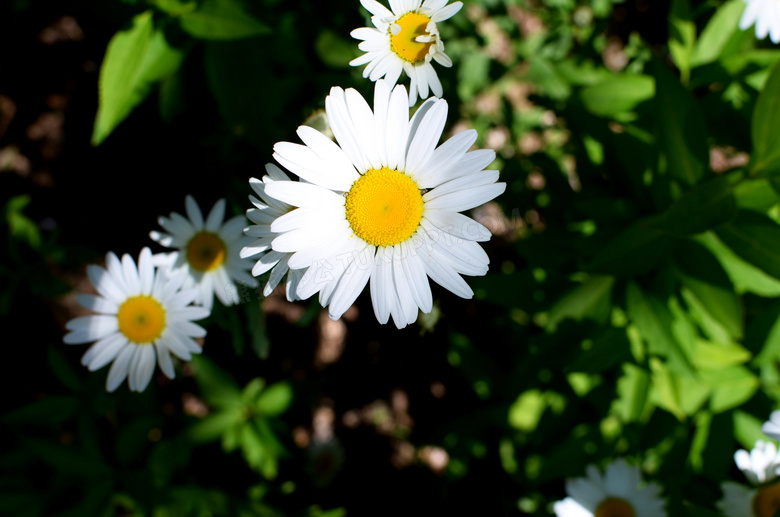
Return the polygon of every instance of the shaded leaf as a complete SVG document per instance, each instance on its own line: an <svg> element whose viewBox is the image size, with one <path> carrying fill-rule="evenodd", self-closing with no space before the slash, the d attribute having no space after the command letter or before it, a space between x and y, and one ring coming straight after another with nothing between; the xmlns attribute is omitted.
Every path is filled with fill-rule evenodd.
<svg viewBox="0 0 780 517"><path fill-rule="evenodd" d="M557 301L550 310L546 327L547 331L553 332L561 320L569 318L579 321L585 318L593 318L599 320L603 320L609 315L611 291L614 283L614 277L604 276L593 276L585 282L571 290Z"/></svg>
<svg viewBox="0 0 780 517"><path fill-rule="evenodd" d="M640 103L652 98L655 93L655 80L650 76L635 74L620 74L600 83L582 89L579 93L580 98L587 110L596 115L608 117L614 117L632 110Z"/></svg>
<svg viewBox="0 0 780 517"><path fill-rule="evenodd" d="M724 224L715 229L717 236L738 256L775 278L780 278L780 226L770 218L760 213L744 210L738 210L736 218L732 221Z"/></svg>
<svg viewBox="0 0 780 517"><path fill-rule="evenodd" d="M241 39L272 32L269 28L244 11L242 4L234 0L205 0L197 10L183 13L179 18L182 28L193 37L208 40L230 40Z"/></svg>
<svg viewBox="0 0 780 517"><path fill-rule="evenodd" d="M775 64L757 100L753 113L751 128L751 135L753 146L750 166L752 174L760 171L772 173L780 172L780 132L777 131L776 122L780 116L780 64Z"/></svg>

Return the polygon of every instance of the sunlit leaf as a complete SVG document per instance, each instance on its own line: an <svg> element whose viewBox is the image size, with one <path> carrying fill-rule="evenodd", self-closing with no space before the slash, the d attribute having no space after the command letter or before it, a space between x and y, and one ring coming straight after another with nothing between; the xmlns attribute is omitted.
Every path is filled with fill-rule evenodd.
<svg viewBox="0 0 780 517"><path fill-rule="evenodd" d="M183 51L169 45L160 29L155 28L151 9L135 17L131 28L117 33L109 43L100 72L99 87L99 105L92 138L93 145L99 145L131 111L147 97L155 85L170 76L179 68L185 55Z"/></svg>
<svg viewBox="0 0 780 517"><path fill-rule="evenodd" d="M292 387L287 382L278 382L266 388L259 396L255 405L257 410L262 414L268 416L276 416L284 412L289 406L293 397Z"/></svg>
<svg viewBox="0 0 780 517"><path fill-rule="evenodd" d="M608 316L610 307L609 303L612 288L615 278L607 276L594 276L570 291L558 300L548 313L547 330L552 332L563 319L570 318L578 321L586 318L593 318L597 320L603 320Z"/></svg>
<svg viewBox="0 0 780 517"><path fill-rule="evenodd" d="M772 70L757 100L753 113L751 129L751 135L753 146L750 168L753 173L759 172L772 173L780 172L780 135L776 129L776 122L780 116L780 65L775 65Z"/></svg>
<svg viewBox="0 0 780 517"><path fill-rule="evenodd" d="M780 279L780 226L770 218L760 213L744 210L740 210L734 220L718 227L715 231L718 237L739 257L777 279Z"/></svg>

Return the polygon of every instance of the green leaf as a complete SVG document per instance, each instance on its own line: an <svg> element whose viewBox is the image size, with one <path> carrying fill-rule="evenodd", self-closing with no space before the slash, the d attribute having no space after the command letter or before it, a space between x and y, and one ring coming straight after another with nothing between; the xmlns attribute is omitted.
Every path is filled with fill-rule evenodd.
<svg viewBox="0 0 780 517"><path fill-rule="evenodd" d="M718 237L738 256L775 278L780 279L780 226L770 218L760 213L744 210L739 210L735 219L718 227L715 231Z"/></svg>
<svg viewBox="0 0 780 517"><path fill-rule="evenodd" d="M518 397L510 407L508 413L508 421L510 426L524 432L532 432L536 427L547 405L545 398L543 393L536 389L532 389L524 392Z"/></svg>
<svg viewBox="0 0 780 517"><path fill-rule="evenodd" d="M655 81L651 76L627 73L618 75L597 84L582 89L579 93L580 98L587 110L596 115L608 117L615 117L633 110L638 104L652 98L655 93Z"/></svg>
<svg viewBox="0 0 780 517"><path fill-rule="evenodd" d="M756 441L761 440L767 441L767 436L761 431L761 427L765 420L761 420L746 412L739 410L733 411L734 427L734 436L744 449L751 450L755 445Z"/></svg>
<svg viewBox="0 0 780 517"><path fill-rule="evenodd" d="M778 194L780 187L780 176L769 178L756 178L741 182L734 188L734 194L738 207L753 211L766 213L772 207L780 201Z"/></svg>
<svg viewBox="0 0 780 517"><path fill-rule="evenodd" d="M677 67L680 71L683 83L687 84L690 72L692 58L696 37L696 26L692 16L689 0L672 0L669 15L669 36L668 47L673 60Z"/></svg>
<svg viewBox="0 0 780 517"><path fill-rule="evenodd" d="M136 16L130 29L118 32L109 43L100 72L99 85L99 104L92 139L93 145L99 145L130 112L148 96L154 85L171 76L180 66L184 57L184 51L171 47L167 42L162 31L154 27L152 11L149 10Z"/></svg>
<svg viewBox="0 0 780 517"><path fill-rule="evenodd" d="M709 249L716 257L727 273L733 284L737 293L751 292L761 296L770 297L780 296L780 282L739 257L731 250L712 232L696 235L695 240Z"/></svg>
<svg viewBox="0 0 780 517"><path fill-rule="evenodd" d="M237 406L241 406L242 400L241 390L232 378L214 363L200 354L192 357L191 365L195 368L195 378L201 389L203 397L206 401L217 406L232 408Z"/></svg>
<svg viewBox="0 0 780 517"><path fill-rule="evenodd" d="M737 208L733 193L734 187L740 176L738 173L729 175L716 176L697 185L683 195L661 214L657 216L652 216L645 219L647 225L664 232L680 237L686 237L707 231L721 224L730 220L735 216Z"/></svg>
<svg viewBox="0 0 780 517"><path fill-rule="evenodd" d="M721 369L725 367L736 365L740 365L750 360L751 355L750 351L739 345L734 343L725 344L713 343L701 340L696 340L694 346L693 361L697 368L704 369Z"/></svg>
<svg viewBox="0 0 780 517"><path fill-rule="evenodd" d="M78 408L78 400L72 397L66 396L51 396L33 402L2 416L1 421L9 425L44 424L53 424L62 422L72 417L76 412Z"/></svg>
<svg viewBox="0 0 780 517"><path fill-rule="evenodd" d="M776 123L780 115L780 64L775 64L757 100L753 113L751 128L751 135L753 146L750 168L752 173L763 172L775 173L780 172L780 134L777 130Z"/></svg>
<svg viewBox="0 0 780 517"><path fill-rule="evenodd" d="M38 439L22 438L21 443L41 459L59 471L87 478L104 478L111 475L111 469L100 460L86 456L74 448Z"/></svg>
<svg viewBox="0 0 780 517"><path fill-rule="evenodd" d="M692 186L705 176L709 162L709 150L706 139L707 133L703 118L698 105L692 96L673 75L663 62L655 59L654 68L656 83L656 129L660 150L665 159L667 172L684 186Z"/></svg>
<svg viewBox="0 0 780 517"><path fill-rule="evenodd" d="M627 423L637 421L641 418L647 406L650 382L650 376L647 371L631 363L625 363L622 368L623 374L617 382L617 389L618 397L612 402L611 412L615 413L623 422Z"/></svg>
<svg viewBox="0 0 780 517"><path fill-rule="evenodd" d="M585 318L592 318L603 321L609 315L611 291L614 283L614 277L606 276L592 276L582 284L574 288L558 300L548 313L548 321L546 327L547 332L553 332L559 323L564 319L569 318L579 321Z"/></svg>
<svg viewBox="0 0 780 517"><path fill-rule="evenodd" d="M40 230L37 224L32 220L22 213L23 211L31 201L31 196L27 195L18 195L9 199L5 205L5 217L9 230L11 236L24 242L34 249L38 249L41 244L41 239Z"/></svg>
<svg viewBox="0 0 780 517"><path fill-rule="evenodd" d="M268 416L276 416L286 411L292 401L293 395L292 389L288 383L284 382L278 382L266 388L260 395L256 403L256 408L260 414Z"/></svg>
<svg viewBox="0 0 780 517"><path fill-rule="evenodd" d="M347 69L351 68L349 62L359 55L356 45L351 41L344 38L334 31L326 28L320 31L315 41L314 46L316 52L321 61L328 66L332 68L343 69Z"/></svg>
<svg viewBox="0 0 780 517"><path fill-rule="evenodd" d="M234 0L205 0L197 10L184 13L179 17L182 29L197 39L216 40L230 40L241 39L271 33L270 29L245 12L241 3Z"/></svg>
<svg viewBox="0 0 780 517"><path fill-rule="evenodd" d="M219 438L231 428L244 421L245 417L243 411L239 408L222 411L210 414L199 421L190 428L188 432L189 437L195 442L204 443L213 441Z"/></svg>
<svg viewBox="0 0 780 517"><path fill-rule="evenodd" d="M635 282L629 282L626 295L627 311L629 319L635 323L643 340L647 342L650 353L664 356L668 358L669 366L673 371L686 375L694 375L694 370L687 353L671 332L673 315L663 301L651 293L644 292Z"/></svg>
<svg viewBox="0 0 780 517"><path fill-rule="evenodd" d="M759 387L759 379L749 370L743 366L734 366L717 370L704 370L700 372L702 381L712 387L712 396L710 402L710 408L713 413L719 413L741 405L753 396Z"/></svg>
<svg viewBox="0 0 780 517"><path fill-rule="evenodd" d="M716 258L703 246L693 241L682 241L675 250L675 261L678 266L677 275L684 287L685 286L712 318L728 332L730 336L737 340L741 339L743 332L742 311L738 297L728 276Z"/></svg>
<svg viewBox="0 0 780 517"><path fill-rule="evenodd" d="M633 223L605 245L586 265L585 270L591 273L620 276L630 276L648 271L654 267L659 261L666 260L673 241L668 233L652 227L653 219L643 219Z"/></svg>
<svg viewBox="0 0 780 517"><path fill-rule="evenodd" d="M47 349L47 360L49 367L56 377L68 388L74 391L82 389L83 385L83 381L69 363L62 352L56 346L49 346Z"/></svg>
<svg viewBox="0 0 780 517"><path fill-rule="evenodd" d="M736 37L743 36L746 31L739 31L738 26L740 17L745 5L744 0L729 0L718 8L701 33L695 45L691 59L691 65L695 67L719 59L730 47L729 43Z"/></svg>

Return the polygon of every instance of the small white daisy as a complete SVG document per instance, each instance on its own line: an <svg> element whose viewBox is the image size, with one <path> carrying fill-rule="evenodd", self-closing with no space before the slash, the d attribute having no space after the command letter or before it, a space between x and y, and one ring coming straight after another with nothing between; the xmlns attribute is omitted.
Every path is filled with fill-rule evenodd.
<svg viewBox="0 0 780 517"><path fill-rule="evenodd" d="M775 444L759 440L751 451L739 450L734 455L735 462L752 486L751 487L728 481L722 483L723 498L717 502L717 508L728 517L773 517L780 506L780 482L777 475L780 470L780 455Z"/></svg>
<svg viewBox="0 0 780 517"><path fill-rule="evenodd" d="M554 511L557 517L666 517L665 500L661 495L662 487L654 482L644 483L639 466L628 465L623 459L618 459L608 465L603 477L595 466L591 465L586 468L586 477L566 481L566 492L568 497L554 503Z"/></svg>
<svg viewBox="0 0 780 517"><path fill-rule="evenodd" d="M202 307L189 306L198 293L195 289L182 289L183 275L168 277L164 271L155 269L150 248L143 248L137 266L129 255L123 255L121 262L112 251L106 255L106 269L96 265L87 266L87 274L99 295L78 293L77 300L82 306L99 314L71 319L65 326L70 331L62 340L67 344L81 344L96 341L87 351L81 361L92 372L113 361L107 378L106 389L113 392L127 377L131 391L143 391L149 383L157 362L166 377L174 378L175 374L170 353L188 361L193 353L200 353L201 347L192 339L205 336L206 331L192 321L207 317L210 313Z"/></svg>
<svg viewBox="0 0 780 517"><path fill-rule="evenodd" d="M375 0L361 0L361 4L373 15L371 19L375 28L364 27L353 30L350 36L361 41L358 48L367 53L349 62L353 66L367 65L363 72L363 77L368 77L372 82L385 77L391 87L397 82L403 71L411 80L409 91L409 106L414 105L418 95L422 99L427 99L429 88L437 98L442 96L443 92L441 84L430 60L434 60L444 67L452 67L452 61L444 52L444 45L440 38L436 23L448 19L457 13L463 5L460 1L447 5L447 0L390 0L391 11Z"/></svg>
<svg viewBox="0 0 780 517"><path fill-rule="evenodd" d="M287 263L291 269L308 268L296 290L302 300L318 292L321 305L328 306L330 318L338 319L351 305L369 281L373 306L378 321L385 324L391 315L399 329L417 320L418 308L426 313L432 309L432 294L427 277L465 299L474 294L460 274L476 276L487 273L489 258L477 242L489 240L491 234L484 226L458 212L474 208L500 195L507 185L498 182L498 170L483 170L496 156L492 150L468 151L478 137L475 130L465 130L437 147L446 121L447 102L433 97L422 104L410 121L405 87L398 85L393 91L385 80L376 81L374 111L356 90L333 87L324 105L338 145L311 127L300 126L297 133L306 145L282 142L274 146L276 160L303 180L266 182L264 194L298 208L274 220L269 229L278 235L272 241L273 251L292 254Z"/></svg>
<svg viewBox="0 0 780 517"><path fill-rule="evenodd" d="M297 286L306 269L291 270L287 265L291 254L271 250L271 244L276 234L272 233L270 229L271 223L279 217L286 214L295 209L293 206L268 196L265 192L266 186L275 181L290 181L289 177L275 165L267 163L266 168L267 174L261 180L250 178L250 185L254 191L261 199L250 195L249 198L255 207L247 211L247 218L255 224L244 229L245 234L255 239L242 248L240 254L241 258L251 258L257 260L252 269L252 275L259 276L271 270L269 278L263 292L264 296L268 297L287 273L286 288L286 296L289 301L294 301L298 298L296 292Z"/></svg>
<svg viewBox="0 0 780 517"><path fill-rule="evenodd" d="M755 34L758 39L764 39L769 35L771 41L776 44L780 42L780 0L744 0L746 5L739 22L739 28L744 31L755 24Z"/></svg>
<svg viewBox="0 0 780 517"><path fill-rule="evenodd" d="M257 287L257 282L247 271L252 268L251 261L243 260L239 255L240 249L250 240L242 234L247 221L243 215L235 216L223 224L226 203L224 199L218 200L204 221L201 211L193 197L188 195L185 200L187 218L174 212L168 217L159 217L158 222L168 233L154 231L150 232L150 237L165 247L176 248L177 252L155 255L155 262L159 267L170 266L171 274L182 273L186 276L184 288L196 287L199 291L195 302L211 312L214 294L226 306L238 303L241 299L235 281L251 288Z"/></svg>

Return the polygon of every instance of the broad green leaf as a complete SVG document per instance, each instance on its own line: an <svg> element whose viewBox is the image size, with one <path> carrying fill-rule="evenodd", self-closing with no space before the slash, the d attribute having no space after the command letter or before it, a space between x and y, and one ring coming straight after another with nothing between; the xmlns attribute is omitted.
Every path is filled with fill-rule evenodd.
<svg viewBox="0 0 780 517"><path fill-rule="evenodd" d="M354 40L348 40L332 30L326 28L321 30L316 39L314 45L315 50L321 61L331 68L346 69L350 68L349 62L360 54L357 48L354 44Z"/></svg>
<svg viewBox="0 0 780 517"><path fill-rule="evenodd" d="M729 277L718 261L709 250L694 241L682 241L675 250L675 262L678 266L677 275L684 287L688 289L706 311L736 340L741 339L743 333L742 314L740 303Z"/></svg>
<svg viewBox="0 0 780 517"><path fill-rule="evenodd" d="M744 364L751 359L751 352L739 345L734 343L725 344L713 343L701 340L696 340L694 347L693 362L699 369L721 369L725 367Z"/></svg>
<svg viewBox="0 0 780 517"><path fill-rule="evenodd" d="M241 423L244 419L244 415L240 407L232 410L227 410L214 413L208 415L196 423L189 429L188 434L192 441L198 443L204 443L216 440L222 436L228 429Z"/></svg>
<svg viewBox="0 0 780 517"><path fill-rule="evenodd" d="M40 230L37 224L22 212L32 200L30 195L25 194L15 196L9 199L5 205L4 210L5 219L8 225L8 229L11 236L24 242L34 249L38 249L41 244L41 239Z"/></svg>
<svg viewBox="0 0 780 517"><path fill-rule="evenodd" d="M776 322L772 325L760 350L755 360L756 365L770 364L774 365L780 358L780 318L778 318ZM777 316L777 311L775 308L774 312L770 312L767 316L772 317Z"/></svg>
<svg viewBox="0 0 780 517"><path fill-rule="evenodd" d="M266 416L276 416L286 411L292 401L293 395L292 389L288 383L284 382L279 382L269 386L260 394L255 406L259 413Z"/></svg>
<svg viewBox="0 0 780 517"><path fill-rule="evenodd" d="M709 150L706 139L707 133L699 106L690 93L680 83L662 61L654 60L654 68L656 83L656 129L660 150L665 159L667 173L686 187L693 186L701 180L707 172L709 161Z"/></svg>
<svg viewBox="0 0 780 517"><path fill-rule="evenodd" d="M654 220L644 219L635 222L620 233L600 250L585 267L586 271L605 275L630 276L650 270L660 261L666 260L673 241L670 235L666 232L654 229L651 224Z"/></svg>
<svg viewBox="0 0 780 517"><path fill-rule="evenodd" d="M780 226L770 218L760 213L744 210L738 210L736 218L732 221L724 224L715 229L716 235L737 255L747 262L757 267L775 278L780 279Z"/></svg>
<svg viewBox="0 0 780 517"><path fill-rule="evenodd" d="M252 379L244 388L242 394L242 399L244 404L248 405L252 405L256 401L258 397L265 387L265 379L259 378Z"/></svg>
<svg viewBox="0 0 780 517"><path fill-rule="evenodd" d="M682 408L680 400L680 389L676 378L672 372L656 357L652 357L649 362L650 366L652 383L651 384L650 397L654 404L663 409L673 414L679 420L685 420L685 413Z"/></svg>
<svg viewBox="0 0 780 517"><path fill-rule="evenodd" d="M744 31L738 30L738 22L745 5L744 0L729 0L719 7L702 31L695 45L691 59L691 66L697 66L714 61L722 57L724 52L729 48L729 44L735 37L744 36Z"/></svg>
<svg viewBox="0 0 780 517"><path fill-rule="evenodd" d="M78 399L67 396L50 396L33 402L27 405L6 414L0 418L1 421L9 425L25 425L34 424L43 425L59 423L71 418L76 412L78 408Z"/></svg>
<svg viewBox="0 0 780 517"><path fill-rule="evenodd" d="M648 402L648 397L650 382L650 376L647 371L631 363L624 363L622 368L623 374L617 381L617 389L618 397L612 402L611 411L619 417L621 421L627 423L637 421L642 417L645 412Z"/></svg>
<svg viewBox="0 0 780 517"><path fill-rule="evenodd" d="M599 320L603 320L609 315L611 292L615 277L603 276L592 276L582 284L574 288L558 300L548 313L548 320L546 328L549 332L553 332L559 323L564 319L569 318L579 321L585 318L593 318Z"/></svg>
<svg viewBox="0 0 780 517"><path fill-rule="evenodd" d="M629 282L626 293L627 313L629 318L637 327L643 340L647 342L650 353L667 357L669 366L673 371L686 375L693 375L694 371L687 352L677 340L672 333L673 316L666 304L652 293L645 292L634 282Z"/></svg>
<svg viewBox="0 0 780 517"><path fill-rule="evenodd" d="M762 172L769 173L780 173L780 134L777 130L776 123L780 115L780 64L775 64L757 100L753 113L751 128L751 136L753 147L750 168L752 173Z"/></svg>
<svg viewBox="0 0 780 517"><path fill-rule="evenodd" d="M266 34L272 32L269 28L244 11L242 4L235 0L205 0L197 10L183 13L179 18L182 28L192 36L199 39L214 40L232 40L246 38Z"/></svg>
<svg viewBox="0 0 780 517"><path fill-rule="evenodd" d="M770 297L780 296L780 281L768 275L758 268L739 257L720 240L713 231L695 236L695 240L705 246L716 256L731 280L737 293L751 292L761 296Z"/></svg>
<svg viewBox="0 0 780 517"><path fill-rule="evenodd" d="M755 445L756 441L760 440L767 441L767 436L761 431L761 427L765 420L760 420L753 415L740 410L733 411L734 427L734 436L744 449L751 450Z"/></svg>
<svg viewBox="0 0 780 517"><path fill-rule="evenodd" d="M683 83L687 84L690 72L692 58L696 37L696 25L692 17L689 0L672 0L669 15L669 39L668 43L669 51L675 64L680 71Z"/></svg>
<svg viewBox="0 0 780 517"><path fill-rule="evenodd" d="M658 230L680 237L686 237L707 231L721 224L730 220L735 216L737 208L733 194L735 183L741 177L737 174L729 174L711 178L697 185L683 195L660 215L646 218L646 224Z"/></svg>
<svg viewBox="0 0 780 517"><path fill-rule="evenodd" d="M719 413L741 405L753 396L759 387L759 379L749 370L742 366L734 366L718 370L702 370L700 374L703 382L712 387L712 395L710 401L710 408L713 413Z"/></svg>
<svg viewBox="0 0 780 517"><path fill-rule="evenodd" d="M197 355L192 358L191 363L195 370L195 379L200 386L203 398L211 404L218 406L231 408L242 405L242 394L240 389L232 378L212 361L201 355Z"/></svg>
<svg viewBox="0 0 780 517"><path fill-rule="evenodd" d="M655 93L655 81L651 76L636 74L621 74L599 83L582 89L579 93L580 98L587 110L596 115L608 117L615 117L621 114L632 111L638 104L652 98Z"/></svg>
<svg viewBox="0 0 780 517"><path fill-rule="evenodd" d="M168 44L161 30L154 28L152 11L150 10L136 16L130 29L118 32L109 42L104 60L100 70L99 87L99 104L92 139L93 146L100 144L131 111L146 98L156 84L172 75L180 66L184 57L184 52Z"/></svg>
<svg viewBox="0 0 780 517"><path fill-rule="evenodd" d="M739 183L734 190L734 195L739 208L765 213L780 201L780 197L778 194L780 187L780 177L774 177L770 179L764 178L750 179Z"/></svg>

